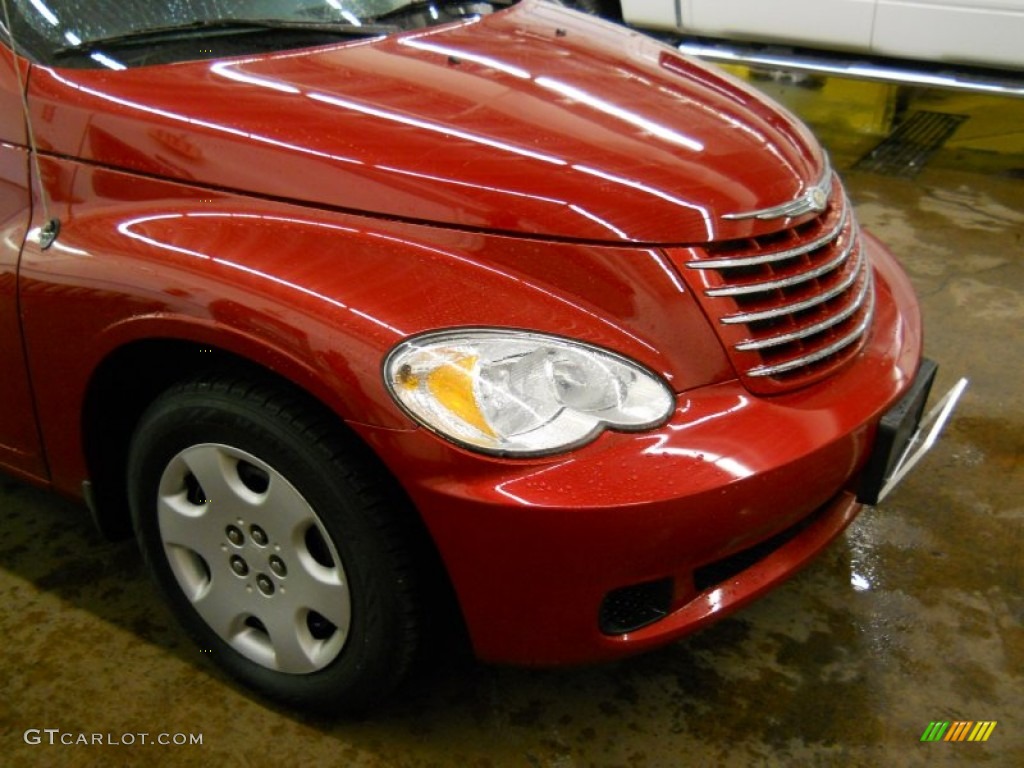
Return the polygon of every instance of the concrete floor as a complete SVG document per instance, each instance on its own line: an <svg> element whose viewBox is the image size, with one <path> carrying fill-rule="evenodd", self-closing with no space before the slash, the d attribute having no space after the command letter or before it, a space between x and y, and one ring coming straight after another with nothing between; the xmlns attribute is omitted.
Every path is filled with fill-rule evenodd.
<svg viewBox="0 0 1024 768"><path fill-rule="evenodd" d="M932 455L880 509L866 510L842 539L795 579L740 614L656 654L589 669L539 671L482 666L464 658L446 658L423 670L390 706L363 722L327 721L268 707L238 690L187 640L157 599L132 544L103 542L77 507L11 480L0 479L0 762L4 766L130 764L248 766L330 765L371 766L823 766L1024 765L1024 324L1024 162L1012 155L976 155L960 148L953 159L940 157L913 182L847 171L845 175L861 219L901 256L920 293L926 318L928 354L940 362L940 388L967 374L973 382L954 420ZM202 733L202 746L54 746L25 744L23 733L33 727L130 739L121 734ZM934 720L998 721L987 743L920 743L923 731ZM826 136L839 168L850 167L863 136Z"/></svg>

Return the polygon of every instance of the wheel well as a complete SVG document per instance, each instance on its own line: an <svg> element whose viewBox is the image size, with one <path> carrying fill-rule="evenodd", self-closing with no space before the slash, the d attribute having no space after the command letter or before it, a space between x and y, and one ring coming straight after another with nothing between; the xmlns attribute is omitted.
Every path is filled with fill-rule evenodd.
<svg viewBox="0 0 1024 768"><path fill-rule="evenodd" d="M132 433L143 412L158 395L177 381L213 367L244 364L243 360L223 351L177 340L151 340L131 344L121 348L105 359L93 374L86 392L82 415L82 441L90 482L95 519L102 532L110 538L124 538L132 534L124 477Z"/></svg>

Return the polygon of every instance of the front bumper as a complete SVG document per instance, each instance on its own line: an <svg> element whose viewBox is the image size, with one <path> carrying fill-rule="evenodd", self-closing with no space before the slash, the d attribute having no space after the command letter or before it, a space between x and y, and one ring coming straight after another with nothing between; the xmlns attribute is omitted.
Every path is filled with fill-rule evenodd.
<svg viewBox="0 0 1024 768"><path fill-rule="evenodd" d="M861 506L856 497L861 471L871 452L880 418L911 386L920 363L921 331L917 305L907 279L882 248L873 244L877 291L876 324L857 360L824 381L787 394L764 398L752 396L737 380L682 393L672 420L657 430L636 434L607 433L586 448L542 460L499 460L461 451L423 430L399 431L359 429L404 485L432 534L456 591L477 654L485 660L531 664L581 663L612 658L662 645L723 616L758 597L811 560L850 523ZM609 596L638 585L667 585L665 616L639 629L613 634L601 631L601 617Z"/></svg>

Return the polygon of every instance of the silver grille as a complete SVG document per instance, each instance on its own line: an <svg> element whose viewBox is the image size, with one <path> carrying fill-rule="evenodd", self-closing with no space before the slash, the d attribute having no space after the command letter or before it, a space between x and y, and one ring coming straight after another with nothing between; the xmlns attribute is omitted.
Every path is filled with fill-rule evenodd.
<svg viewBox="0 0 1024 768"><path fill-rule="evenodd" d="M708 314L720 323L720 332L737 369L753 389L775 392L825 376L858 352L871 325L874 311L874 289L871 271L858 228L840 183L834 182L831 205L819 216L782 232L766 236L710 246L686 264L698 284L700 300Z"/></svg>

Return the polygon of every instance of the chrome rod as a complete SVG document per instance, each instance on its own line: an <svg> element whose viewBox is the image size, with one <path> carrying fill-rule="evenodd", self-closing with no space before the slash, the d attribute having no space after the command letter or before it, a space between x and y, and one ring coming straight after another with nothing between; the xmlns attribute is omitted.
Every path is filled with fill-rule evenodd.
<svg viewBox="0 0 1024 768"><path fill-rule="evenodd" d="M819 277L840 267L846 262L852 252L857 239L851 236L850 241L836 258L817 267L790 277L757 283L709 289L705 290L705 295L711 298L765 293L775 290L795 286Z"/></svg>
<svg viewBox="0 0 1024 768"><path fill-rule="evenodd" d="M844 209L839 221L829 232L808 243L790 249L747 257L729 258L724 258L686 263L688 268L701 270L712 269L722 269L775 263L803 255L826 245L839 237L849 218L849 206L844 204Z"/></svg>
<svg viewBox="0 0 1024 768"><path fill-rule="evenodd" d="M813 325L784 334L766 338L746 340L735 345L735 349L739 351L754 351L781 345L806 338L827 330L845 321L861 309L869 292L872 282L870 278L865 281L852 303L841 311Z"/></svg>
<svg viewBox="0 0 1024 768"><path fill-rule="evenodd" d="M827 358L859 340L871 324L874 314L874 293L869 293L870 298L867 311L861 323L848 334L835 342L806 355L773 365L759 366L748 371L746 375L752 377L768 377L794 370Z"/></svg>
<svg viewBox="0 0 1024 768"><path fill-rule="evenodd" d="M772 53L735 44L711 44L694 41L682 41L676 45L680 52L714 62L755 65L777 69L871 80L895 84L943 88L1018 97L1024 97L1024 79L1009 71L1005 74L973 72L968 68L958 72L934 71L923 68L914 68L912 61L907 63L865 59L857 60L798 52L786 54Z"/></svg>
<svg viewBox="0 0 1024 768"><path fill-rule="evenodd" d="M853 286L864 270L866 261L863 248L857 252L855 264L849 275L834 287L824 292L798 302L777 306L771 309L727 315L721 318L720 322L727 325L751 323L766 320L775 319L813 308L841 295Z"/></svg>

